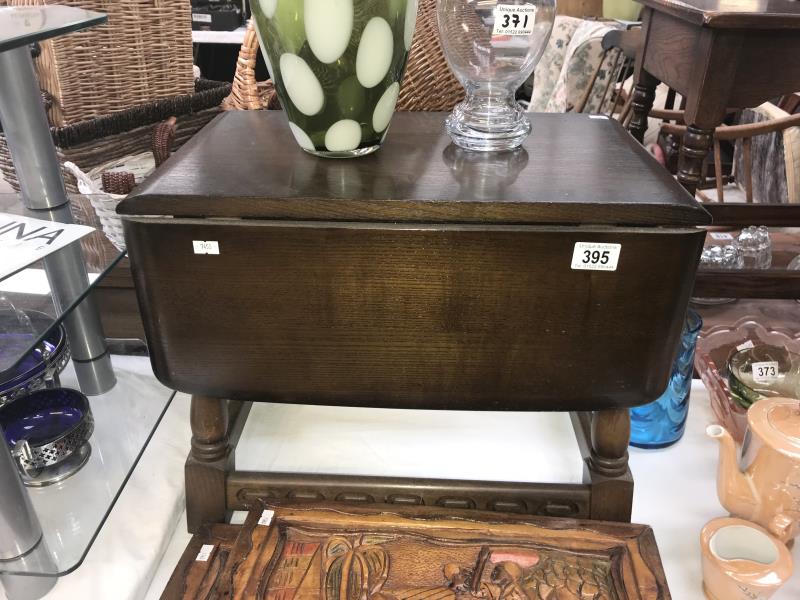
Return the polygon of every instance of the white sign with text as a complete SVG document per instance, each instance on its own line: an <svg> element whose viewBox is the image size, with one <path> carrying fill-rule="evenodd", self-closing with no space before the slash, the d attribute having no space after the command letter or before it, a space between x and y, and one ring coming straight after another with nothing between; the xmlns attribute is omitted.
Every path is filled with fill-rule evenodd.
<svg viewBox="0 0 800 600"><path fill-rule="evenodd" d="M93 232L94 228L87 226L61 223L36 219L12 214L0 213L0 280L12 274L79 239Z"/></svg>

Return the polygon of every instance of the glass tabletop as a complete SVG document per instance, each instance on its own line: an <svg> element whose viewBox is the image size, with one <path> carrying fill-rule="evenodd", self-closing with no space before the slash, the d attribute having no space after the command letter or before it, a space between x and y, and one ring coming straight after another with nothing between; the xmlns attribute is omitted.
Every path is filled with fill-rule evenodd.
<svg viewBox="0 0 800 600"><path fill-rule="evenodd" d="M174 393L158 382L153 375L148 356L111 355L117 382L115 387L107 393L89 398L96 429L89 440L91 451L88 461L77 473L58 483L40 488L27 488L43 530L43 539L33 551L21 558L0 563L0 573L55 576L67 574L80 566L172 400ZM79 388L71 363L60 376L60 386L70 388Z"/></svg>
<svg viewBox="0 0 800 600"><path fill-rule="evenodd" d="M105 14L79 8L67 6L51 5L53 6L26 6L0 7L0 52L21 46L83 29L106 22L107 18Z"/></svg>
<svg viewBox="0 0 800 600"><path fill-rule="evenodd" d="M61 323L90 292L125 256L125 252L117 250L106 239L102 231L96 230L87 236L65 247L65 251L76 245L80 247L88 276L86 283L74 289L60 307L56 305L51 294L45 265L46 259L38 261L6 278L0 278L0 311L8 313L12 308L18 311L38 313L39 318L34 320L35 326L22 338L16 338L13 348L6 346L0 354L0 372L11 370L42 342L51 330ZM0 213L18 214L46 219L45 213L58 211L38 211L34 214L27 210L17 194L1 194L0 199ZM62 213L69 211L69 207L57 210Z"/></svg>

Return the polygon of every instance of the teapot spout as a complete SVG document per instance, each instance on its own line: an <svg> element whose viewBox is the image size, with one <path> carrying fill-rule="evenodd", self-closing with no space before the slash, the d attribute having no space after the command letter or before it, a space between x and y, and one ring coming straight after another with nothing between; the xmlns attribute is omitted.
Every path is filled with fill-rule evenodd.
<svg viewBox="0 0 800 600"><path fill-rule="evenodd" d="M736 443L728 431L722 426L715 424L707 427L706 434L710 437L717 440L720 444L717 483L717 491L719 500L725 509L734 515L748 520L753 518L757 510L757 499L748 477L740 471L738 463Z"/></svg>

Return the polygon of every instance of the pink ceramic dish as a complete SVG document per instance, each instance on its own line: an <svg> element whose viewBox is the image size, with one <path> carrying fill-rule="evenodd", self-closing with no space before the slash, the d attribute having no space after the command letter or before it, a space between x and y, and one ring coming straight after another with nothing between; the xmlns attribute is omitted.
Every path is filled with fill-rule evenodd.
<svg viewBox="0 0 800 600"><path fill-rule="evenodd" d="M711 406L719 423L724 426L738 443L742 443L747 426L747 412L733 400L726 377L727 360L737 347L749 341L755 344L766 344L784 347L791 352L800 353L800 334L794 334L790 331L774 328L766 328L750 317L745 317L731 326L717 326L701 333L698 339L694 362L695 367L709 393Z"/></svg>

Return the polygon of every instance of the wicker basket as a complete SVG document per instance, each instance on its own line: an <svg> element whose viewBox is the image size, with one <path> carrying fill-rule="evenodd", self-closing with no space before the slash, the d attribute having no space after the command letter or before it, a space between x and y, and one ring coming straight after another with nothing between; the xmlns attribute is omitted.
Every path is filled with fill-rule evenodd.
<svg viewBox="0 0 800 600"><path fill-rule="evenodd" d="M82 171L87 172L102 164L151 150L152 145L152 130L154 125L173 116L177 117L177 131L172 148L177 149L220 112L219 104L230 91L230 84L197 79L195 93L177 96L133 107L114 114L77 123L64 127L50 128L62 165L66 160L75 163ZM5 179L18 191L19 185L4 135L0 134L0 171ZM75 177L69 171L62 169L67 191L73 193L78 193Z"/></svg>
<svg viewBox="0 0 800 600"><path fill-rule="evenodd" d="M154 171L156 166L153 152L143 152L99 165L85 174L75 165L67 160L64 167L69 170L76 179L79 192L88 197L98 221L105 235L118 250L125 250L126 245L120 216L116 212L116 208L119 202L126 197L126 194L114 194L103 191L102 178L104 173L122 172L132 174L136 184L140 183Z"/></svg>
<svg viewBox="0 0 800 600"><path fill-rule="evenodd" d="M191 31L191 8L189 0L0 0L0 4L12 6L60 4L98 11L108 14L108 24L56 38L42 43L42 51L36 62L41 87L52 95L55 100L49 112L50 125L62 126L123 110L161 98L191 93L193 89L193 61Z"/></svg>
<svg viewBox="0 0 800 600"><path fill-rule="evenodd" d="M465 93L463 88L447 65L439 39L437 25L436 0L419 0L416 28L400 92L396 110L417 111L451 111L456 104L464 99ZM240 50L231 94L223 103L224 110L251 110L267 108L280 108L272 82L256 83L255 72L256 55L260 49L252 20L248 24L244 41Z"/></svg>

